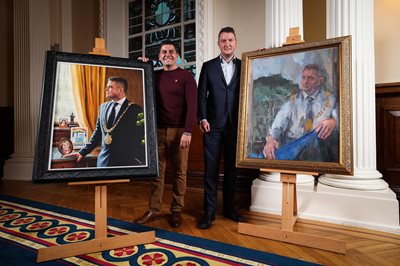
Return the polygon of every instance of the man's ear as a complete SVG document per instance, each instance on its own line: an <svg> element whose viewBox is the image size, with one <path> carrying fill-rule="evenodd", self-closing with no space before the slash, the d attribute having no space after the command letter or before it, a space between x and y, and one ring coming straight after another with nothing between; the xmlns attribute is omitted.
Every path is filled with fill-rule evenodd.
<svg viewBox="0 0 400 266"><path fill-rule="evenodd" d="M324 77L320 77L319 80L319 85L322 85L324 82Z"/></svg>

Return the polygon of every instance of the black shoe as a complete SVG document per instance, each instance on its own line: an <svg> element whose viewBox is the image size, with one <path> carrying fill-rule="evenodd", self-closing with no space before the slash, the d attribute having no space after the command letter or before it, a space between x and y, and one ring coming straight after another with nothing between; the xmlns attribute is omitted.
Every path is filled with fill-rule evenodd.
<svg viewBox="0 0 400 266"><path fill-rule="evenodd" d="M208 229L211 225L213 220L214 222L215 218L215 214L209 213L205 213L202 218L199 224L199 228L202 229Z"/></svg>
<svg viewBox="0 0 400 266"><path fill-rule="evenodd" d="M234 212L223 212L223 216L233 221L237 222L241 222L243 219L240 215Z"/></svg>
<svg viewBox="0 0 400 266"><path fill-rule="evenodd" d="M173 211L171 216L170 225L175 228L179 228L181 226L182 222L182 216L181 212L179 212Z"/></svg>

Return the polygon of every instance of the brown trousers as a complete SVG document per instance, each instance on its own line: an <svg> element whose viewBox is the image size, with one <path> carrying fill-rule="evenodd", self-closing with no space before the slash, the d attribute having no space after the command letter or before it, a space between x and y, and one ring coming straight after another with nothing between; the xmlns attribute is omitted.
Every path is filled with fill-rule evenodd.
<svg viewBox="0 0 400 266"><path fill-rule="evenodd" d="M165 172L167 163L169 160L174 174L173 182L172 199L170 210L172 212L181 212L184 205L184 197L186 189L186 175L188 158L189 148L183 149L180 148L180 141L184 128L161 128L157 130L158 141L159 177L152 180L151 187L151 192L149 204L149 209L156 213L161 213L164 187Z"/></svg>

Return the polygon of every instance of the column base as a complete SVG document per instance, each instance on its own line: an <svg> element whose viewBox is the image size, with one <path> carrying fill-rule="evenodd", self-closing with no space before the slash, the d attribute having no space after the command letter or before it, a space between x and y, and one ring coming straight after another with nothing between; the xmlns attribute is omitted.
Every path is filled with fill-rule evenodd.
<svg viewBox="0 0 400 266"><path fill-rule="evenodd" d="M34 158L29 156L23 157L18 157L16 156L6 161L4 167L4 175L3 179L6 180L15 180L28 181L32 180Z"/></svg>
<svg viewBox="0 0 400 266"><path fill-rule="evenodd" d="M313 183L297 184L297 191L298 217L300 218L358 227L383 231L400 234L399 217L399 205L394 192L389 189L377 191L352 190L336 188L320 184L314 189ZM257 179L253 181L252 190L251 211L281 215L282 203L282 187L281 183L268 182Z"/></svg>
<svg viewBox="0 0 400 266"><path fill-rule="evenodd" d="M319 177L318 181L323 184L334 187L355 190L385 190L389 187L387 182L382 179L382 175L379 171L375 170L364 170L356 169L353 176L344 175L340 175L326 174Z"/></svg>

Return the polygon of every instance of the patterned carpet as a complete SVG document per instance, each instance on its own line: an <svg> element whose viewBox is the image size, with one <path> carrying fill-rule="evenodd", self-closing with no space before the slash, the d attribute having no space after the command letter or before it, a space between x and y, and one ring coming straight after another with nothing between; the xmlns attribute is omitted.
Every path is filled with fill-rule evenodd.
<svg viewBox="0 0 400 266"><path fill-rule="evenodd" d="M113 219L108 219L108 237L155 230L157 241L154 243L117 249L40 263L39 265L162 265L185 266L214 265L316 265L310 263L281 256L205 239L139 225ZM0 194L0 259L1 265L36 265L37 250L46 247L94 239L94 215L69 209L8 196Z"/></svg>

